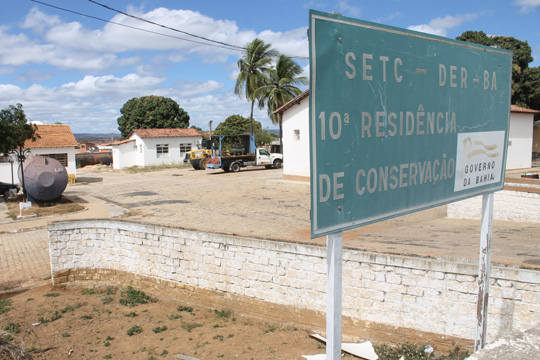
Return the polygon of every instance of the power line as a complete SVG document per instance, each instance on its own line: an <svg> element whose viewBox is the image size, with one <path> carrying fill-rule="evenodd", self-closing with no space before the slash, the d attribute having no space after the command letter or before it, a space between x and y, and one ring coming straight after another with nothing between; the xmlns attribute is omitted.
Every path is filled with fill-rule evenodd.
<svg viewBox="0 0 540 360"><path fill-rule="evenodd" d="M144 32L167 37L175 39L199 44L219 48L237 51L246 51L245 47L230 44L214 40L197 35L154 22L134 15L129 14L92 0L87 0L95 4L128 17L170 30L203 40L203 41L195 40L154 31L141 28L120 23L90 15L50 4L37 0L30 0L30 1L56 9L92 19ZM309 57L295 56L290 56L291 59L309 60Z"/></svg>
<svg viewBox="0 0 540 360"><path fill-rule="evenodd" d="M152 21L141 17L124 12L111 7L94 0L87 0L90 2L105 8L112 11L132 18L147 23L167 29L178 32L204 40L233 48L239 49L243 51L247 48L239 46L230 44L223 42L218 41L197 35L171 27L158 23ZM289 58L293 58L307 60L310 58L304 57L295 56Z"/></svg>
<svg viewBox="0 0 540 360"><path fill-rule="evenodd" d="M204 40L226 46L242 50L245 50L245 48L240 46L230 44L214 40L184 31L174 28L161 24L133 15L127 13L108 6L93 0L87 0L90 2L103 7L109 10L119 13L128 17L157 26L170 30L177 32L183 33L183 34Z"/></svg>
<svg viewBox="0 0 540 360"><path fill-rule="evenodd" d="M140 28L104 19L90 15L86 14L60 7L37 0L30 0L30 1L59 10L75 14L81 16L104 22L128 28L153 34L190 42L214 47L221 48L238 51L243 49L230 48L230 46L226 46L213 44L201 41L194 40L172 35L162 33L150 30Z"/></svg>

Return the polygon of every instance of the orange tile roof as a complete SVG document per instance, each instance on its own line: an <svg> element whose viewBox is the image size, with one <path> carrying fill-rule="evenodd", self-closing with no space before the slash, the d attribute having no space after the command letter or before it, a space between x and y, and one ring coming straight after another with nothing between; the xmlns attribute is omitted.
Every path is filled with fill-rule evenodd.
<svg viewBox="0 0 540 360"><path fill-rule="evenodd" d="M37 125L37 129L36 133L41 137L33 141L28 139L25 143L25 148L47 148L70 147L76 147L78 144L69 126L64 124L54 124L52 125Z"/></svg>
<svg viewBox="0 0 540 360"><path fill-rule="evenodd" d="M115 146L120 145L134 141L136 140L134 139L125 139L127 140L123 140L110 143L105 143L99 145L101 146Z"/></svg>
<svg viewBox="0 0 540 360"><path fill-rule="evenodd" d="M540 111L526 108L520 107L515 105L511 105L511 112L521 113L540 114Z"/></svg>
<svg viewBox="0 0 540 360"><path fill-rule="evenodd" d="M169 137L192 136L203 136L197 130L190 128L185 129L173 128L167 128L165 129L136 129L131 132L128 138L135 134L136 134L142 138L165 137Z"/></svg>

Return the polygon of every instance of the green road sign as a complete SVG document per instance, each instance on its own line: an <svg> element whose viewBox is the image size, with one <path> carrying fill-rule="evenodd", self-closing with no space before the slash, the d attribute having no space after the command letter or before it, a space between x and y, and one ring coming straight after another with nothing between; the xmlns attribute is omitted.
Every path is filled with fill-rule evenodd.
<svg viewBox="0 0 540 360"><path fill-rule="evenodd" d="M512 52L458 41L445 38L310 10L310 105L312 237L317 237L423 209L498 190L503 189L510 106Z"/></svg>

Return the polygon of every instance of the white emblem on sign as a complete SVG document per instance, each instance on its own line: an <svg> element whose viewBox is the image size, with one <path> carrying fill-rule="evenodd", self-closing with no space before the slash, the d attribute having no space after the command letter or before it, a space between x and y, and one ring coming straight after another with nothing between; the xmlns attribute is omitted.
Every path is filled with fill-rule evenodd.
<svg viewBox="0 0 540 360"><path fill-rule="evenodd" d="M456 173L454 191L459 191L500 182L504 157L505 135L505 131L495 131L491 132L459 133L457 140Z"/></svg>

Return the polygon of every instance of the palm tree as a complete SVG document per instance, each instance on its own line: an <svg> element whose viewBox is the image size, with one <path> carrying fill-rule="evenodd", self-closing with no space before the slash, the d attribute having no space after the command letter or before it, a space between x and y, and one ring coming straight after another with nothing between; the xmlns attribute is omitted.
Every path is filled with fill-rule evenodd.
<svg viewBox="0 0 540 360"><path fill-rule="evenodd" d="M261 84L263 76L269 73L272 60L278 55L277 51L270 48L272 44L267 44L262 40L256 38L250 43L246 44L244 55L237 63L240 72L237 78L234 90L235 94L241 97L244 95L247 100L251 102L251 107L250 124L251 132L253 135L253 113L255 101L254 93Z"/></svg>
<svg viewBox="0 0 540 360"><path fill-rule="evenodd" d="M267 110L273 124L279 124L280 149L283 150L283 144L282 113L275 113L275 111L301 93L301 91L296 85L305 85L309 84L308 77L300 76L303 72L302 68L288 56L284 55L280 55L275 67L268 76L263 79L263 84L254 92L254 97L259 100L259 106L261 109L266 101Z"/></svg>

